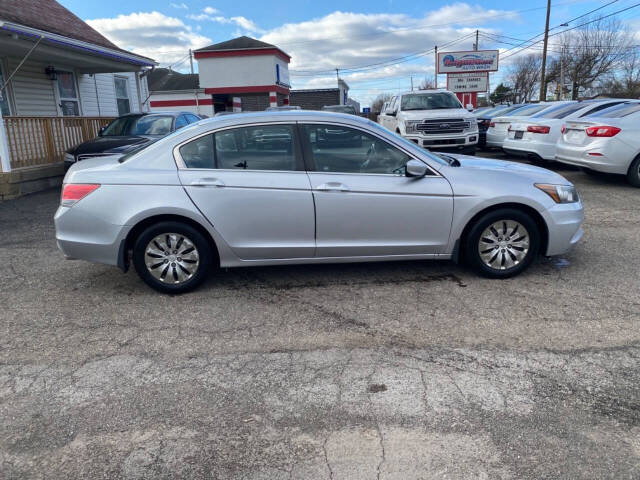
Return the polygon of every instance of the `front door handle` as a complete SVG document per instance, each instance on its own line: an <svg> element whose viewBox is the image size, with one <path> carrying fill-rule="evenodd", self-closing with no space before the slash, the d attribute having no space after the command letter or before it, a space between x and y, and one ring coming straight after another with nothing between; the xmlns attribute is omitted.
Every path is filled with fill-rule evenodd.
<svg viewBox="0 0 640 480"><path fill-rule="evenodd" d="M320 191L332 191L345 192L350 191L349 187L343 183L337 182L328 182L317 186L315 190Z"/></svg>
<svg viewBox="0 0 640 480"><path fill-rule="evenodd" d="M191 186L202 187L214 186L217 187L224 187L225 183L221 180L217 178L202 178L194 180L190 184Z"/></svg>

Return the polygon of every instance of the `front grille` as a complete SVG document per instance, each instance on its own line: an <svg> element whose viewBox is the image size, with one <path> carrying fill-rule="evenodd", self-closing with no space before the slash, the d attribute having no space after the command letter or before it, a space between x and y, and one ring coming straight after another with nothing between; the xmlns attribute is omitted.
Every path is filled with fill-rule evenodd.
<svg viewBox="0 0 640 480"><path fill-rule="evenodd" d="M465 144L465 139L463 138L461 139L454 139L448 140L450 139L429 140L425 140L423 141L423 145L427 146L442 145L456 145Z"/></svg>
<svg viewBox="0 0 640 480"><path fill-rule="evenodd" d="M470 122L463 119L430 119L416 125L417 130L425 134L436 134L457 133L461 133L465 130L470 128Z"/></svg>

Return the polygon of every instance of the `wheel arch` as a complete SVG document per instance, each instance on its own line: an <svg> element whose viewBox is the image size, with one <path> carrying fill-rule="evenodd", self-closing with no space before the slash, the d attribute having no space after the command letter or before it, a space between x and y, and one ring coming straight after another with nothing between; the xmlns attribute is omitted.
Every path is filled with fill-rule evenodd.
<svg viewBox="0 0 640 480"><path fill-rule="evenodd" d="M156 214L138 221L129 231L120 249L120 253L121 257L118 263L125 272L129 268L130 260L130 252L132 251L135 240L145 229L154 224L165 221L172 221L184 223L199 231L207 240L214 256L213 265L220 265L220 255L218 247L214 239L210 233L202 224L191 218L178 214Z"/></svg>
<svg viewBox="0 0 640 480"><path fill-rule="evenodd" d="M526 204L513 202L495 204L484 208L473 215L467 222L460 236L456 241L454 250L453 257L456 262L460 261L469 232L477 220L484 215L491 212L505 208L510 208L522 211L530 216L535 222L541 237L540 240L540 252L546 252L548 247L549 237L548 225L538 210Z"/></svg>

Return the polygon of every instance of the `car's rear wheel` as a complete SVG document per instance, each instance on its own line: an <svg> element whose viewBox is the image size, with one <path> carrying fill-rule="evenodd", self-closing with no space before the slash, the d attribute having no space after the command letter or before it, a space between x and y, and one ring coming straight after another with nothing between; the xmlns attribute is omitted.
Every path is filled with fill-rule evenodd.
<svg viewBox="0 0 640 480"><path fill-rule="evenodd" d="M211 264L211 250L207 239L196 229L185 223L170 221L156 223L144 230L136 239L133 250L133 264L138 274L145 283L157 290L164 293L184 293L194 289L205 279Z"/></svg>
<svg viewBox="0 0 640 480"><path fill-rule="evenodd" d="M506 278L514 276L520 273L528 267L537 255L540 247L540 236L538 228L534 220L527 214L519 210L510 208L504 208L487 213L477 220L472 226L465 240L465 257L467 261L475 271L484 276L492 278Z"/></svg>
<svg viewBox="0 0 640 480"><path fill-rule="evenodd" d="M631 164L627 173L627 179L630 184L635 187L640 187L640 155L635 158L635 160Z"/></svg>

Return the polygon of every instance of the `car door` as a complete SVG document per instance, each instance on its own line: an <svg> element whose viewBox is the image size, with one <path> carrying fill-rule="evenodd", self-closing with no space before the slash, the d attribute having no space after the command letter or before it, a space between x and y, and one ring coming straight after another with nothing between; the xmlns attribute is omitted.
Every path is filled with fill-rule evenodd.
<svg viewBox="0 0 640 480"><path fill-rule="evenodd" d="M371 131L335 123L301 123L300 128L316 210L316 257L409 255L442 253L449 240L453 210L452 190L447 180L432 170L430 175L420 178L406 177L404 166L413 157L406 151L390 143Z"/></svg>
<svg viewBox="0 0 640 480"><path fill-rule="evenodd" d="M195 138L176 147L174 154L180 166L179 173L180 179L189 196L240 259L272 259L313 257L315 246L314 206L308 177L304 169L295 125L271 123L221 129Z"/></svg>
<svg viewBox="0 0 640 480"><path fill-rule="evenodd" d="M394 110L397 97L394 96L390 101L387 108L385 112L384 121L384 126L391 131L395 131L395 117L391 114Z"/></svg>

